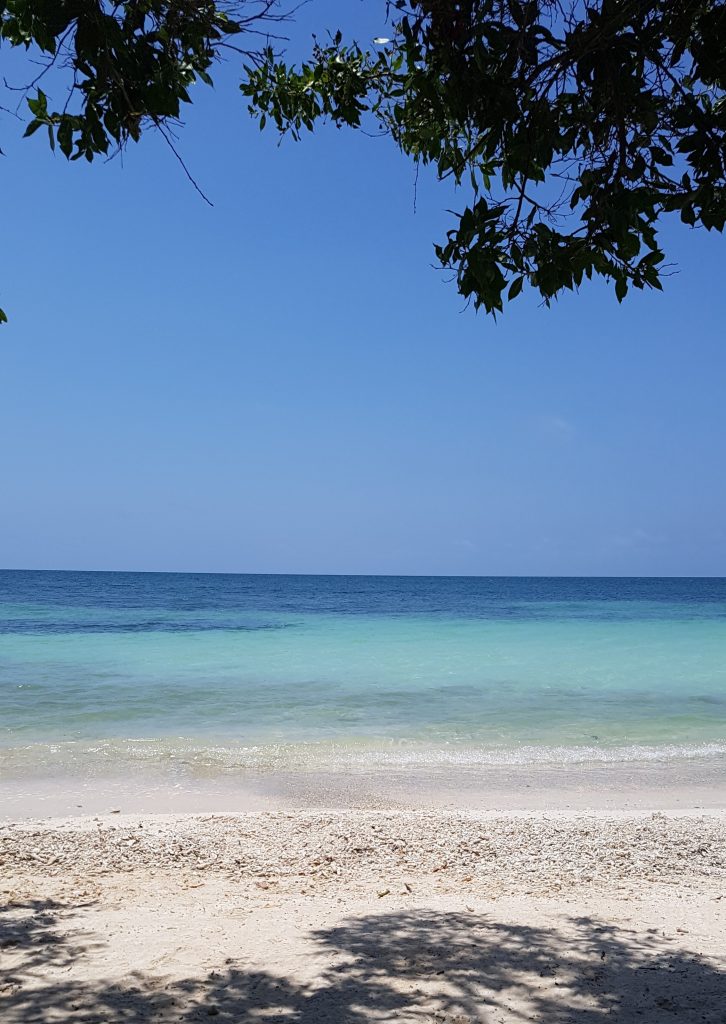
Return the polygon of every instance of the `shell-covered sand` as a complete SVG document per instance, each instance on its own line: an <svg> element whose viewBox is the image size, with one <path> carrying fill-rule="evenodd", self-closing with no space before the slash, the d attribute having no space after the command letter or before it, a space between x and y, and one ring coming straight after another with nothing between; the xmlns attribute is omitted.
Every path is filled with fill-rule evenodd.
<svg viewBox="0 0 726 1024"><path fill-rule="evenodd" d="M84 876L143 870L178 871L196 875L215 871L237 881L261 881L294 890L304 884L366 888L370 884L407 881L418 885L468 885L487 894L527 890L544 894L577 884L637 886L642 880L690 886L726 878L726 818L722 814L678 816L659 813L631 817L539 815L498 816L411 812L339 811L301 812L192 816L120 816L68 819L50 824L25 822L0 827L0 865L9 870L59 876L71 871Z"/></svg>
<svg viewBox="0 0 726 1024"><path fill-rule="evenodd" d="M724 1024L726 1020L726 817L722 814L485 814L414 811L307 811L197 816L106 815L92 818L16 822L0 828L0 864L3 907L0 917L0 1018L6 1024L38 1022L191 1022L216 1017L223 1021L310 1024L403 1021L409 1024L519 1024L524 1021L588 1024L619 1022Z"/></svg>

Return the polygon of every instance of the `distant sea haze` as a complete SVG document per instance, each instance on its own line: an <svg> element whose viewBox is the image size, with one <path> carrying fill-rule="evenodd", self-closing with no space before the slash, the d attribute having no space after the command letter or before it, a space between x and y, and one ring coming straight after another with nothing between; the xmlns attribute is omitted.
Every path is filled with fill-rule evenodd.
<svg viewBox="0 0 726 1024"><path fill-rule="evenodd" d="M0 576L0 767L14 777L57 772L97 772L137 765L193 765L196 771L215 772L331 767L354 771L379 766L549 764L661 761L722 756L726 751L726 579L632 579L289 576L1 571Z"/></svg>

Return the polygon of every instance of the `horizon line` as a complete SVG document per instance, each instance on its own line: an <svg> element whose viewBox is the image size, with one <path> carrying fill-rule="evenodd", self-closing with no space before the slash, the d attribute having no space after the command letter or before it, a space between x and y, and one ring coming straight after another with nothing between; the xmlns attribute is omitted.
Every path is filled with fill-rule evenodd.
<svg viewBox="0 0 726 1024"><path fill-rule="evenodd" d="M390 578L413 579L584 579L593 580L614 579L645 580L649 579L670 580L726 580L726 575L678 574L650 574L644 575L612 574L549 574L537 573L533 574L477 573L466 574L458 573L407 573L385 572L275 572L220 570L154 569L93 569L0 567L0 573L82 573L140 575L248 576L272 577L329 578Z"/></svg>

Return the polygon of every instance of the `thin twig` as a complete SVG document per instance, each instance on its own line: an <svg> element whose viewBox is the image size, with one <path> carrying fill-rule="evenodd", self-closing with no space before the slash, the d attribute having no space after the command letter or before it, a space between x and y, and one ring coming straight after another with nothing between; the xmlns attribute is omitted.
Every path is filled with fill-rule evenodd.
<svg viewBox="0 0 726 1024"><path fill-rule="evenodd" d="M187 178L198 193L207 204L213 209L214 205L201 188L189 170L184 160L174 145L172 139L161 122L158 118L154 118L154 123L182 168Z"/></svg>

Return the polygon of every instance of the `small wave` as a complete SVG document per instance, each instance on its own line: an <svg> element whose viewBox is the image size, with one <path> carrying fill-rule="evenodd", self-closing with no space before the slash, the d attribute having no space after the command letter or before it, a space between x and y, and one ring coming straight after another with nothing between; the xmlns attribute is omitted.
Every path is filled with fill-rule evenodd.
<svg viewBox="0 0 726 1024"><path fill-rule="evenodd" d="M244 745L204 742L182 737L173 739L124 739L90 742L37 743L0 749L0 770L15 777L56 771L88 775L139 770L168 771L178 775L210 776L249 772L350 772L453 770L471 771L511 767L553 768L594 765L663 764L726 757L726 743L714 743L610 746L543 746L525 745L506 748L485 748L397 743L269 743Z"/></svg>

